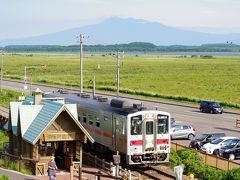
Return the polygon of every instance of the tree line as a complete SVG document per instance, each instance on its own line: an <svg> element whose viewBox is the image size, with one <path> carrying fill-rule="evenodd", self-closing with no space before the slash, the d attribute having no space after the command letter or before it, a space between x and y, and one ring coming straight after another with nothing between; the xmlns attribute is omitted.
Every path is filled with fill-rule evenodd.
<svg viewBox="0 0 240 180"><path fill-rule="evenodd" d="M131 52L166 52L240 52L240 45L232 44L205 44L198 46L173 45L169 46L158 46L151 43L141 42L131 42L133 43L124 44L102 45L84 45L84 51L91 52L114 52L118 51ZM79 52L79 45L59 46L61 45L8 45L10 46L0 47L0 50L3 50L9 52Z"/></svg>

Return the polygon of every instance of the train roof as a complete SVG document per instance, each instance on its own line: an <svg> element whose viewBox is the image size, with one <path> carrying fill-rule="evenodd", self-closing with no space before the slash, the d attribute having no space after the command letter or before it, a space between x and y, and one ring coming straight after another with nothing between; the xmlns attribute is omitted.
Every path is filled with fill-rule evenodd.
<svg viewBox="0 0 240 180"><path fill-rule="evenodd" d="M104 111L121 115L126 116L131 113L134 113L139 111L139 108L138 110L137 105L142 104L141 102L136 100L132 100L121 98L117 98L112 100L110 105L110 101L109 100L106 102L101 102L96 99L90 98L83 98L78 95L79 94L73 93L62 93L56 92L58 93L51 93L46 95L46 97L51 98L57 98L62 97L65 99L65 103L71 103L78 104L84 107ZM133 106L134 104L136 107L135 109ZM111 105L112 103L112 107Z"/></svg>

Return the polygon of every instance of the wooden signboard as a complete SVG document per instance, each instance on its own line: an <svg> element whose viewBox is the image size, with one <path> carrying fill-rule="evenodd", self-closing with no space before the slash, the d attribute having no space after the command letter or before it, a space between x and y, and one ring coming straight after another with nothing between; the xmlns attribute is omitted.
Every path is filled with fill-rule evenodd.
<svg viewBox="0 0 240 180"><path fill-rule="evenodd" d="M65 132L61 133L59 132L57 133L44 133L44 141L49 141L47 142L56 141L71 141L80 140L81 138L81 137L80 133L72 132L67 133Z"/></svg>

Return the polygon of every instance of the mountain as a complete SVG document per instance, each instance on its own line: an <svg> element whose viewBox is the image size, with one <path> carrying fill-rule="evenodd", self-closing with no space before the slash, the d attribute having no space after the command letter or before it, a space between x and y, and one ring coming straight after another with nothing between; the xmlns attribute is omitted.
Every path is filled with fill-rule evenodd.
<svg viewBox="0 0 240 180"><path fill-rule="evenodd" d="M79 28L76 28L54 33L43 35L25 38L15 39L9 39L0 41L0 46L13 45L66 45L77 44L76 40L76 36L81 33L90 36L85 43L90 45L99 44L107 45L108 44L121 44L133 42L147 42L152 43L156 45L197 45L213 43L219 43L232 42L235 44L240 44L240 34L226 34L222 35L216 34L210 34L179 29L171 27L166 26L156 22L151 22L143 20L129 18L125 19L114 17L106 20L98 24L94 24Z"/></svg>

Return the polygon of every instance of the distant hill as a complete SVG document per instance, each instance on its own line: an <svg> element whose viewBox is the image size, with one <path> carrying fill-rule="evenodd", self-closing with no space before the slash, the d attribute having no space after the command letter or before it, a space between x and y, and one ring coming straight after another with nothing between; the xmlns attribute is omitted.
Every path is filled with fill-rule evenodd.
<svg viewBox="0 0 240 180"><path fill-rule="evenodd" d="M148 21L129 18L125 19L115 17L106 20L98 24L94 24L79 28L76 28L54 33L44 35L25 38L15 39L9 39L0 41L0 46L15 45L69 45L76 44L76 36L82 33L90 36L90 37L85 44L93 45L100 44L104 45L115 44L126 44L132 42L147 42L152 43L156 45L197 45L213 43L219 43L232 42L236 44L240 44L240 34L232 34L222 35L210 34L179 29L171 27L166 26L156 22L150 22Z"/></svg>
<svg viewBox="0 0 240 180"><path fill-rule="evenodd" d="M144 53L153 52L240 52L240 45L230 44L207 44L199 46L185 46L181 45L163 46L157 46L151 43L141 42L134 42L126 44L104 45L84 45L84 51L91 52L100 52L104 53L104 52L108 53L120 51L129 52L140 52ZM2 49L8 52L16 53L23 52L75 52L79 52L80 48L79 45L62 46L56 45L10 45L8 46L3 47L5 48L0 48L0 50Z"/></svg>

